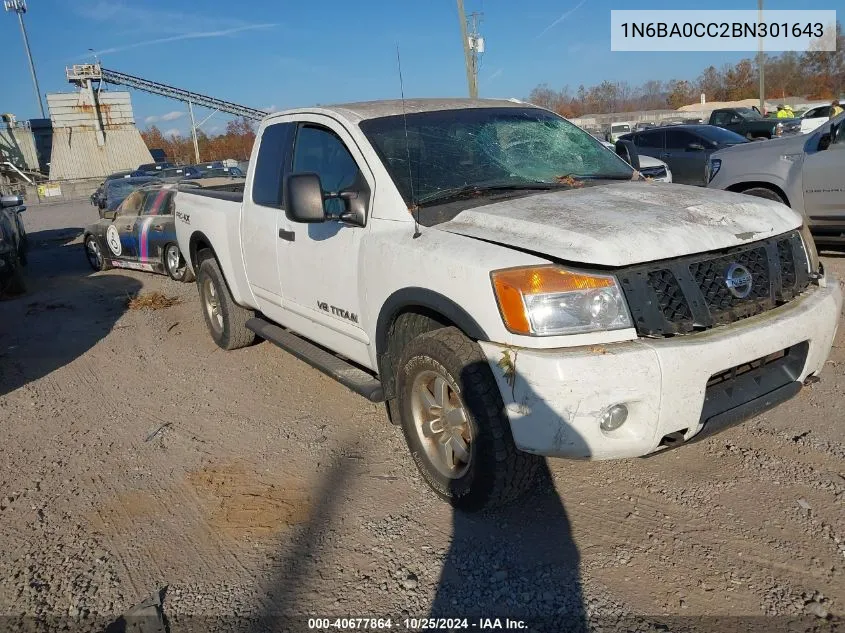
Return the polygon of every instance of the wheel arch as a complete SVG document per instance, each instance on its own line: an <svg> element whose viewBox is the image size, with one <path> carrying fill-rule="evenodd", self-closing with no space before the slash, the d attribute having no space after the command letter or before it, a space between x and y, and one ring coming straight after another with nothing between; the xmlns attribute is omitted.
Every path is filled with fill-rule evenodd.
<svg viewBox="0 0 845 633"><path fill-rule="evenodd" d="M743 182L735 183L727 187L726 190L733 192L740 193L753 188L762 188L770 190L778 194L785 202L788 206L792 207L789 198L783 189L779 186L773 183L766 181L745 181Z"/></svg>
<svg viewBox="0 0 845 633"><path fill-rule="evenodd" d="M217 259L217 255L213 247L210 239L201 231L195 231L191 236L189 242L189 260L192 268L197 272L200 263L198 259L198 254L203 250L210 250L214 258Z"/></svg>
<svg viewBox="0 0 845 633"><path fill-rule="evenodd" d="M388 402L388 413L395 424L396 418L391 410L391 400L395 400L395 364L408 341L420 334L440 328L454 326L461 330L465 335L474 340L488 340L484 330L470 314L453 300L433 290L415 287L398 290L388 297L382 306L377 321L375 337L377 360L379 375L385 391L385 398Z"/></svg>

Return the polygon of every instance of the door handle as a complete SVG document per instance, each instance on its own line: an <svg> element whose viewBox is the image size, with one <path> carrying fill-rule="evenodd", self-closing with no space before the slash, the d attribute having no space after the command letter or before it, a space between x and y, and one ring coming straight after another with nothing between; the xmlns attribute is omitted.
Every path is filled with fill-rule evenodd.
<svg viewBox="0 0 845 633"><path fill-rule="evenodd" d="M287 241L291 241L291 242L295 241L295 232L282 229L279 229L278 234L279 238Z"/></svg>
<svg viewBox="0 0 845 633"><path fill-rule="evenodd" d="M156 231L163 231L164 228L163 225L159 224L153 226L153 230Z"/></svg>
<svg viewBox="0 0 845 633"><path fill-rule="evenodd" d="M133 226L134 225L125 225L124 228L126 230L131 230Z"/></svg>

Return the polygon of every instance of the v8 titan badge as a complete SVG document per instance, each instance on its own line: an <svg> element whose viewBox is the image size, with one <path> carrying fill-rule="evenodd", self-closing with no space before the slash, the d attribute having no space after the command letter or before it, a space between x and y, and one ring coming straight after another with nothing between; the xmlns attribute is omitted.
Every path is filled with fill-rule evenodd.
<svg viewBox="0 0 845 633"><path fill-rule="evenodd" d="M114 225L110 225L107 230L106 235L106 240L110 249L115 256L120 256L122 252L122 247L117 229Z"/></svg>

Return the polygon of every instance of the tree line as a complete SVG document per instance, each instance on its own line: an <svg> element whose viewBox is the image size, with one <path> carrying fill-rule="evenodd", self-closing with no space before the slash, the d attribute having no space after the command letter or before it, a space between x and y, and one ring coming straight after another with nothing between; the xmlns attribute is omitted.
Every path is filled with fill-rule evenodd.
<svg viewBox="0 0 845 633"><path fill-rule="evenodd" d="M573 92L568 85L557 91L546 84L542 84L533 89L528 98L530 102L547 108L567 117L577 117L582 115L643 110L672 109L699 102L701 92L705 94L707 101L730 101L759 97L759 73L756 59L743 59L735 64L725 64L720 68L710 65L695 80L675 79L667 81L649 80L638 86L632 86L626 81L613 82L607 81L590 87L580 86ZM812 51L803 53L791 52L764 56L764 71L766 98L773 101L790 96L798 96L813 100L836 99L845 93L845 36L839 21L836 26L836 51Z"/></svg>
<svg viewBox="0 0 845 633"><path fill-rule="evenodd" d="M196 132L200 156L203 161L221 160L225 159L248 160L252 149L256 134L253 121L245 118L237 118L228 122L224 133L217 135L208 135L200 129ZM192 137L173 134L166 136L154 125L140 133L148 149L163 149L169 161L179 164L192 164L196 161Z"/></svg>

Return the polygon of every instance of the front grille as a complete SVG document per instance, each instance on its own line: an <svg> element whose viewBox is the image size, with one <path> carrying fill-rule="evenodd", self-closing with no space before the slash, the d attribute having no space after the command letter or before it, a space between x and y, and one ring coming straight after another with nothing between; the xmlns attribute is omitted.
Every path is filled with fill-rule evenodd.
<svg viewBox="0 0 845 633"><path fill-rule="evenodd" d="M805 252L798 231L746 246L624 269L618 274L639 334L647 336L671 336L731 323L766 311L791 300L806 289L809 284L808 266Z"/></svg>

